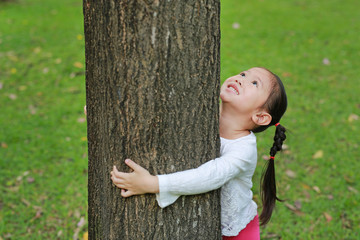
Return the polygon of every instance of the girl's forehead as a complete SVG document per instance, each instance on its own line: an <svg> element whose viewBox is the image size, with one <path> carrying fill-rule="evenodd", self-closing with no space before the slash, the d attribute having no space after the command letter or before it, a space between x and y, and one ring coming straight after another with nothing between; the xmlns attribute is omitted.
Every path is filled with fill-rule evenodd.
<svg viewBox="0 0 360 240"><path fill-rule="evenodd" d="M250 70L246 70L248 71L252 74L265 76L269 76L271 74L268 71L268 70L262 68L256 67L252 68L248 69Z"/></svg>
<svg viewBox="0 0 360 240"><path fill-rule="evenodd" d="M271 73L267 70L263 68L256 67L252 68L244 72L248 72L249 76L251 76L253 78L258 78L262 80L262 81L269 82L271 81Z"/></svg>

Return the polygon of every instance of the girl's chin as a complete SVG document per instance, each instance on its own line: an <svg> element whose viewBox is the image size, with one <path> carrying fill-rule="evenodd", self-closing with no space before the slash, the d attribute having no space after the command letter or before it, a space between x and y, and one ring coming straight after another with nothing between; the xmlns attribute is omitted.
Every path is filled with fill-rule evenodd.
<svg viewBox="0 0 360 240"><path fill-rule="evenodd" d="M226 103L224 104L229 103L231 102L231 99L227 96L221 97L221 94L220 97L221 103Z"/></svg>
<svg viewBox="0 0 360 240"><path fill-rule="evenodd" d="M224 101L229 100L237 96L238 96L238 95L228 92L224 91L226 92L220 92L220 99Z"/></svg>
<svg viewBox="0 0 360 240"><path fill-rule="evenodd" d="M226 97L224 93L220 93L220 98L223 102Z"/></svg>

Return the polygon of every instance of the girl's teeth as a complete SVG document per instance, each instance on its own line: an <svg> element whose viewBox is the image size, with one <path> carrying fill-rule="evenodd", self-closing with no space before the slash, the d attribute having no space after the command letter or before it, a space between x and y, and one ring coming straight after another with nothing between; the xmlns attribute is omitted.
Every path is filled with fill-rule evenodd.
<svg viewBox="0 0 360 240"><path fill-rule="evenodd" d="M238 95L238 93L236 89L232 87L229 87L234 93Z"/></svg>

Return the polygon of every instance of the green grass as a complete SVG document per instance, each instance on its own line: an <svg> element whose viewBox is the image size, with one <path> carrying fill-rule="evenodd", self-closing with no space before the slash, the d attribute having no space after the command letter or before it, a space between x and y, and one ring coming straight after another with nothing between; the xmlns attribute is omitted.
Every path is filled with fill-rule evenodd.
<svg viewBox="0 0 360 240"><path fill-rule="evenodd" d="M279 196L287 201L278 204L270 223L262 231L262 238L285 239L357 239L360 222L359 168L359 120L355 117L360 115L359 80L360 27L359 2L354 0L343 1L328 0L312 1L308 0L250 1L224 0L222 4L221 75L222 80L252 66L265 66L279 75L285 84L289 102L288 110L281 123L290 129L286 143L288 148L276 158L276 167ZM85 104L83 18L81 1L67 0L62 1L48 0L18 1L0 3L0 176L0 239L71 239L77 230L80 239L87 230L87 225L77 226L82 217L87 219L87 162L86 125L81 107ZM267 154L272 142L273 128L265 133L258 135L259 151L259 166L254 177L255 196L258 200L258 184L263 163L262 156ZM313 157L318 151L323 152L318 159ZM238 23L240 27L234 30L233 23ZM327 58L331 64L325 64Z"/></svg>
<svg viewBox="0 0 360 240"><path fill-rule="evenodd" d="M0 81L2 85L0 92L1 117L0 122L0 193L0 239L57 239L71 239L82 216L87 219L87 159L86 128L82 108L85 102L84 66L84 51L82 9L82 1L41 1L13 1L0 5ZM80 229L79 237L86 230L86 226Z"/></svg>

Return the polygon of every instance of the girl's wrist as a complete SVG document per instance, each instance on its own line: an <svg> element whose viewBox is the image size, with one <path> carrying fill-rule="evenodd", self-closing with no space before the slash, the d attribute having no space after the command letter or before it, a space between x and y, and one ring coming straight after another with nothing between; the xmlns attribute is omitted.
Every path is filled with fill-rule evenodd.
<svg viewBox="0 0 360 240"><path fill-rule="evenodd" d="M157 176L151 175L150 185L150 189L151 193L155 193L153 194L159 193L159 181Z"/></svg>

